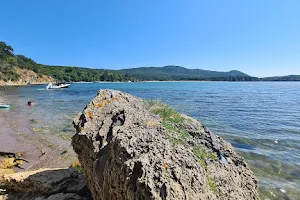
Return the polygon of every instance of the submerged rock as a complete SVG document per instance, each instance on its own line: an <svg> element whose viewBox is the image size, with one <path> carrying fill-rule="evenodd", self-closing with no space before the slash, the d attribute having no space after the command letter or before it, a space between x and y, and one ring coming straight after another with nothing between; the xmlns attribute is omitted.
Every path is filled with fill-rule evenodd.
<svg viewBox="0 0 300 200"><path fill-rule="evenodd" d="M247 166L243 158L234 152L233 147L221 138L212 133L198 121L178 113L166 105L158 102L146 102L136 97L119 91L109 90L100 90L98 94L73 121L76 132L72 139L72 145L84 170L90 190L94 199L175 199L259 199L257 188L257 181L252 172Z"/></svg>

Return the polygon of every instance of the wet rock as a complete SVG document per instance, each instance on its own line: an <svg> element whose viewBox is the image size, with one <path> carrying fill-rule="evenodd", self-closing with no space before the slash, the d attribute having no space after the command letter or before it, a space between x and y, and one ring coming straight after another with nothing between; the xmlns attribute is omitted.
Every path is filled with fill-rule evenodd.
<svg viewBox="0 0 300 200"><path fill-rule="evenodd" d="M98 94L74 120L73 124L76 129L76 133L72 139L72 144L85 173L94 200L107 199L238 199L259 199L257 188L257 181L252 172L247 166L243 158L234 152L233 147L221 138L215 135L199 122L187 116L178 114L169 108L157 110L160 105L150 104L136 97L119 91L109 90L100 90ZM224 164L224 159L230 161ZM152 113L160 113L158 115Z"/></svg>

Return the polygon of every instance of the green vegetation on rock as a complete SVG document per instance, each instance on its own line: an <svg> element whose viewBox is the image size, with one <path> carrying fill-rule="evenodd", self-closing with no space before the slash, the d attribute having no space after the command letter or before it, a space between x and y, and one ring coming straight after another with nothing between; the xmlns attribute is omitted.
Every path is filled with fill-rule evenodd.
<svg viewBox="0 0 300 200"><path fill-rule="evenodd" d="M215 182L214 178L209 176L208 179L208 185L209 185L211 190L216 192L217 190L218 192L218 187Z"/></svg>
<svg viewBox="0 0 300 200"><path fill-rule="evenodd" d="M150 100L145 102L150 108L151 112L155 114L160 116L162 120L162 126L166 129L165 133L167 136L170 142L176 145L179 144L184 144L186 140L190 137L189 133L185 130L184 125L186 123L188 123L189 118L184 118L183 116L168 105L164 103L159 101ZM197 146L192 149L193 154L197 157L199 163L206 169L207 169L207 160L217 160L217 154L201 146ZM214 185L212 183L212 189Z"/></svg>
<svg viewBox="0 0 300 200"><path fill-rule="evenodd" d="M184 129L184 125L185 119L182 115L166 104L163 103L158 101L151 101L150 99L149 103L153 108L151 109L152 113L153 113L160 116L162 120L162 124L165 129L166 129L169 140L174 144L183 144L186 139L190 136L188 132ZM174 137L168 133L174 133L179 137Z"/></svg>
<svg viewBox="0 0 300 200"><path fill-rule="evenodd" d="M196 147L192 150L194 154L197 158L199 163L206 168L207 167L206 160L212 159L210 160L217 160L217 158L216 154L212 152L207 150L200 146L199 146L197 147Z"/></svg>

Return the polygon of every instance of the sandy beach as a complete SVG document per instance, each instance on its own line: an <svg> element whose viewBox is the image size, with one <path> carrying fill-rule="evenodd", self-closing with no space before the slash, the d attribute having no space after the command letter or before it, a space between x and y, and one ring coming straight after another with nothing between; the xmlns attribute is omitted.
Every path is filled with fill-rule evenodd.
<svg viewBox="0 0 300 200"><path fill-rule="evenodd" d="M34 134L26 125L23 120L11 116L11 114L8 109L6 112L1 112L0 119L0 138L1 136L0 145L0 152L23 153L23 158L29 162L23 162L21 167L25 170L31 169L37 164L39 159L43 152L35 146L32 141L29 140L30 136ZM21 169L16 168L15 171L20 171Z"/></svg>
<svg viewBox="0 0 300 200"><path fill-rule="evenodd" d="M24 162L19 166L22 168L14 168L15 172L21 171L32 170L49 167L69 167L76 157L72 149L68 149L68 152L63 154L59 148L56 148L55 141L50 141L50 137L44 136L35 132L30 126L29 118L24 117L24 112L22 115L18 115L18 112L13 112L8 109L0 109L0 152L19 153L23 154L21 158L29 162ZM0 102L6 102L5 98L0 96ZM28 106L25 103L24 106Z"/></svg>

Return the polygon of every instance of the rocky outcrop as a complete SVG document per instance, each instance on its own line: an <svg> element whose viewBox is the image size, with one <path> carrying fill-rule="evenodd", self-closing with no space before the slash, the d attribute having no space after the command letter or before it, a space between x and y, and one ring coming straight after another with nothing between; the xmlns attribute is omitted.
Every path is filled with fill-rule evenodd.
<svg viewBox="0 0 300 200"><path fill-rule="evenodd" d="M72 144L86 175L87 181L94 199L199 199L258 199L257 181L242 157L235 153L232 146L221 138L212 133L198 121L178 113L168 106L161 103L149 101L147 102L128 94L119 91L109 90L100 90L98 94L73 121L76 132L72 139Z"/></svg>
<svg viewBox="0 0 300 200"><path fill-rule="evenodd" d="M29 200L52 200L56 199L63 200L67 200L71 199L76 200L90 200L91 198L90 193L87 187L85 180L84 175L75 169L71 168L59 168L55 169L42 169L34 171L22 172L11 174L7 174L0 177L0 200L2 191L2 199L8 199L12 200L16 199Z"/></svg>
<svg viewBox="0 0 300 200"><path fill-rule="evenodd" d="M53 77L45 75L39 75L33 71L31 70L17 68L16 67L15 72L20 75L20 77L17 81L13 81L9 80L10 81L5 81L0 79L0 86L3 86L8 85L6 86L13 85L18 85L37 84L45 84L51 82L55 82L55 80ZM0 73L1 75L1 71Z"/></svg>

